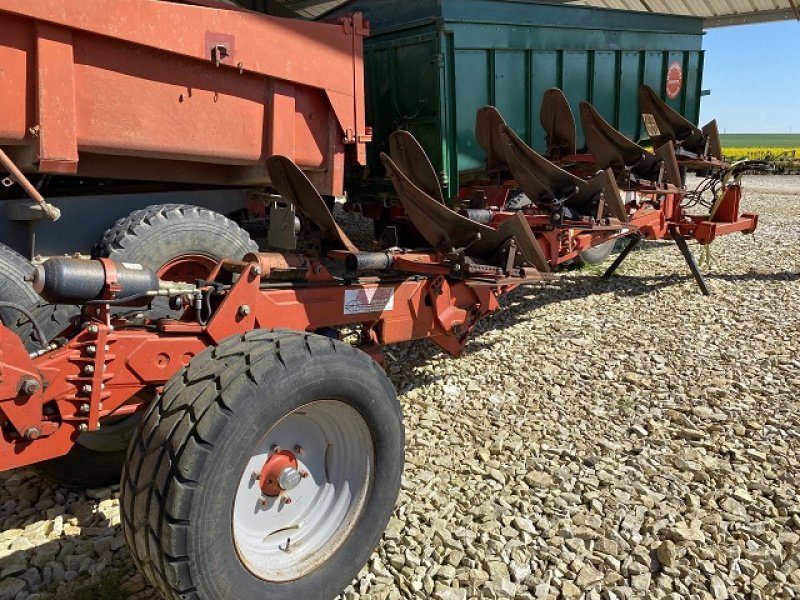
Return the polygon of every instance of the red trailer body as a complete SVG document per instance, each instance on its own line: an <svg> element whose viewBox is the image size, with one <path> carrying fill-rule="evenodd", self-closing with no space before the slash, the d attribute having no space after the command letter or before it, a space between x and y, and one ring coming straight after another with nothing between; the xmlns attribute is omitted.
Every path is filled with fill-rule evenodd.
<svg viewBox="0 0 800 600"><path fill-rule="evenodd" d="M254 185L268 182L264 160L278 153L292 158L324 194L342 194L345 160L364 163L367 132L364 121L362 38L369 32L359 16L345 18L335 24L310 23L246 12L147 0L0 0L0 145L25 171L102 177L229 185Z"/></svg>

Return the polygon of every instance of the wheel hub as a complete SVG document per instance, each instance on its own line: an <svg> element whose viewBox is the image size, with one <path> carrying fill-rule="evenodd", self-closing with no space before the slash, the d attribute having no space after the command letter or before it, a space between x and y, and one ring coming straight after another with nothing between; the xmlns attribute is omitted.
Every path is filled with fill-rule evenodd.
<svg viewBox="0 0 800 600"><path fill-rule="evenodd" d="M265 462L259 475L259 485L264 496L277 497L284 491L289 491L294 489L299 485L302 478L297 459L293 452L276 449Z"/></svg>

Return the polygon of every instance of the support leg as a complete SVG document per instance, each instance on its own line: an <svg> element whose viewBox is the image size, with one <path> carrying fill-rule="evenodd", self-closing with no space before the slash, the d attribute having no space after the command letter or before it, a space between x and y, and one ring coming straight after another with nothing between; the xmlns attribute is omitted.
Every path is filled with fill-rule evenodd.
<svg viewBox="0 0 800 600"><path fill-rule="evenodd" d="M601 279L609 279L627 257L635 248L643 238L641 235L634 235L626 247L622 251L602 276Z"/></svg>
<svg viewBox="0 0 800 600"><path fill-rule="evenodd" d="M707 296L710 295L703 276L690 250L686 241L677 230L672 229L670 233L684 257L698 286L703 294Z"/></svg>

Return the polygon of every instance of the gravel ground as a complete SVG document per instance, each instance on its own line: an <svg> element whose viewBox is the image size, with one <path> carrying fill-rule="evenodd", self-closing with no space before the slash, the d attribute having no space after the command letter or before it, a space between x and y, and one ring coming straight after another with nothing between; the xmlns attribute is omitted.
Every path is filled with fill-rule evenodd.
<svg viewBox="0 0 800 600"><path fill-rule="evenodd" d="M649 244L632 255L612 282L599 282L591 271L567 272L558 282L517 291L508 297L503 311L484 323L462 359L445 358L423 342L390 348L389 373L401 395L407 423L407 462L400 502L379 549L343 598L527 599L630 598L800 598L800 404L800 177L749 177L744 208L762 215L757 236L731 235L714 244L710 299L700 296L674 244ZM116 488L79 493L57 488L27 470L0 475L0 598L157 598L132 570L121 536ZM74 591L99 580L97 587Z"/></svg>

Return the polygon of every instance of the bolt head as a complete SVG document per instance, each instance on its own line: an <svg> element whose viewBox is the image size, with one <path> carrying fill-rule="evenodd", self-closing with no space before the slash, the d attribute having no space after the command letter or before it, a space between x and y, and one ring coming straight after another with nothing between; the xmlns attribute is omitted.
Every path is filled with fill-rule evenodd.
<svg viewBox="0 0 800 600"><path fill-rule="evenodd" d="M260 276L262 274L262 270L260 266L254 266L251 270L252 274L256 276Z"/></svg>
<svg viewBox="0 0 800 600"><path fill-rule="evenodd" d="M84 367L84 373L88 375L92 375L95 371L95 367L93 365L89 364Z"/></svg>
<svg viewBox="0 0 800 600"><path fill-rule="evenodd" d="M89 404L85 403L80 405L80 412L84 414L88 414L90 412L91 408Z"/></svg>
<svg viewBox="0 0 800 600"><path fill-rule="evenodd" d="M251 308L247 305L242 305L241 307L240 305L238 312L240 316L248 316L251 312Z"/></svg>
<svg viewBox="0 0 800 600"><path fill-rule="evenodd" d="M91 355L95 355L97 351L97 347L94 345L90 345L86 347L87 354Z"/></svg>
<svg viewBox="0 0 800 600"><path fill-rule="evenodd" d="M96 334L99 332L99 328L97 325L93 324L87 327L87 331L92 334Z"/></svg>
<svg viewBox="0 0 800 600"><path fill-rule="evenodd" d="M299 445L295 445L293 449L293 452L296 454L302 454L305 452L304 451L303 447Z"/></svg>
<svg viewBox="0 0 800 600"><path fill-rule="evenodd" d="M88 384L86 384L82 386L81 391L85 394L90 394L92 391L92 385Z"/></svg>
<svg viewBox="0 0 800 600"><path fill-rule="evenodd" d="M31 396L37 393L41 388L39 381L35 379L30 377L26 377L22 382L20 387L20 391L27 396Z"/></svg>
<svg viewBox="0 0 800 600"><path fill-rule="evenodd" d="M79 426L79 431L84 432L88 431L88 424L84 423L81 423Z"/></svg>
<svg viewBox="0 0 800 600"><path fill-rule="evenodd" d="M41 432L38 428L34 427L29 427L24 431L23 436L25 439L33 441L39 438L41 434Z"/></svg>

